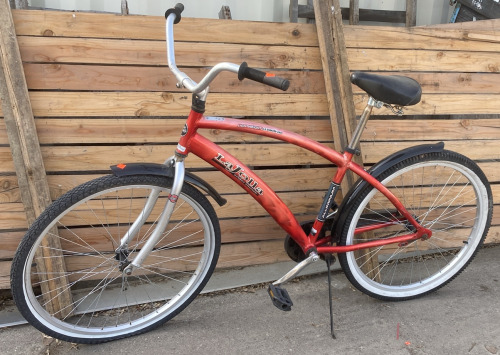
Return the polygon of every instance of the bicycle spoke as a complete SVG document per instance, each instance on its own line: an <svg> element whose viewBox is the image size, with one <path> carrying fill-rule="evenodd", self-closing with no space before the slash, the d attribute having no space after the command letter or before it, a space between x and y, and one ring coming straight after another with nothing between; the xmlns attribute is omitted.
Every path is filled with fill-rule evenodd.
<svg viewBox="0 0 500 355"><path fill-rule="evenodd" d="M446 283L467 264L462 259L469 260L484 237L487 223L484 216L488 211L488 202L479 191L485 191L483 181L468 167L463 164L463 157L452 158L458 161L450 161L445 153L443 159L418 161L409 159L388 170L382 181L420 225L432 231L430 238L425 240L417 240L404 243L383 245L378 247L339 255L342 266L348 277L358 289L383 299L402 299L413 298L437 288ZM343 233L341 242L347 245L390 238L415 233L415 227L400 216L390 201L381 192L367 187L362 197L358 197L356 210ZM359 233L364 230L371 231Z"/></svg>

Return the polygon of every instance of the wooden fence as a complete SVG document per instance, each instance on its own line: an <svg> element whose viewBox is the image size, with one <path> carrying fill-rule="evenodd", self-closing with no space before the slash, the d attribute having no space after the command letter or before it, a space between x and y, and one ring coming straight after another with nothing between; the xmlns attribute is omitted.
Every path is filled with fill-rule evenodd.
<svg viewBox="0 0 500 355"><path fill-rule="evenodd" d="M164 19L157 17L22 10L14 10L13 16L52 199L77 185L107 172L110 165L120 162L147 161L161 163L173 153L191 102L190 95L176 88L174 79L166 66ZM388 73L401 72L420 80L424 91L422 103L405 111L410 117L395 117L385 110L378 110L364 133L361 147L364 163L371 165L392 152L425 141L445 141L447 148L458 151L478 161L493 184L494 201L500 201L500 160L500 36L497 22L491 20L483 29L454 27L405 29L384 27L348 26L344 28L350 69ZM249 118L294 131L334 147L316 27L308 24L267 23L184 18L175 28L177 64L197 81L210 67L220 61L239 63L246 61L252 67L267 68L291 80L290 89L285 93L249 81L239 82L233 74L221 75L211 87L206 114ZM230 132L206 131L206 135L255 169L303 221L314 216L335 169L325 160L303 150L261 137ZM239 266L288 260L282 246L284 234L255 201L201 160L191 156L188 167L211 184L229 200L227 205L216 210L221 220L223 243L219 267ZM28 224L21 201L5 127L2 118L0 130L0 288L8 288L10 260ZM500 242L500 214L496 213L488 242ZM366 102L366 95L355 89L354 98L358 114Z"/></svg>

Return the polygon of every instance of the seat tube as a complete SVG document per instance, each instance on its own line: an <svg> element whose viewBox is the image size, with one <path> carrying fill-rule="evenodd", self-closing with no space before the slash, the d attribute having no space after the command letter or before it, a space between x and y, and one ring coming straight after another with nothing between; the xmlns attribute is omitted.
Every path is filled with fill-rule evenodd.
<svg viewBox="0 0 500 355"><path fill-rule="evenodd" d="M125 273L129 275L132 273L133 269L140 267L149 254L160 240L167 227L184 183L185 171L184 161L185 157L180 155L176 155L175 166L175 172L173 184L165 206L159 218L157 226L145 244L128 267L125 269Z"/></svg>

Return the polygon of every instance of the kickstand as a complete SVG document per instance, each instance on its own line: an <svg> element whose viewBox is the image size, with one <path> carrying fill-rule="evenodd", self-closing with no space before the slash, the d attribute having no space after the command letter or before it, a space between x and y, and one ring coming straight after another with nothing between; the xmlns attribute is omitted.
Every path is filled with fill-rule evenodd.
<svg viewBox="0 0 500 355"><path fill-rule="evenodd" d="M333 339L337 339L334 333L333 310L332 294L331 277L331 267L332 255L330 254L326 254L325 256L325 260L327 265L328 273L328 278L329 294L329 298L330 318L331 334Z"/></svg>

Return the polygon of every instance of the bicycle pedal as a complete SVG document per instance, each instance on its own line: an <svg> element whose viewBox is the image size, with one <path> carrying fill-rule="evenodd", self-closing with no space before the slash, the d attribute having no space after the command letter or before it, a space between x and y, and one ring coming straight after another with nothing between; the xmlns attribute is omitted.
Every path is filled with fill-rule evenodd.
<svg viewBox="0 0 500 355"><path fill-rule="evenodd" d="M293 304L288 293L285 289L279 287L272 284L270 284L268 288L268 294L269 294L274 305L279 309L283 311L290 311Z"/></svg>

